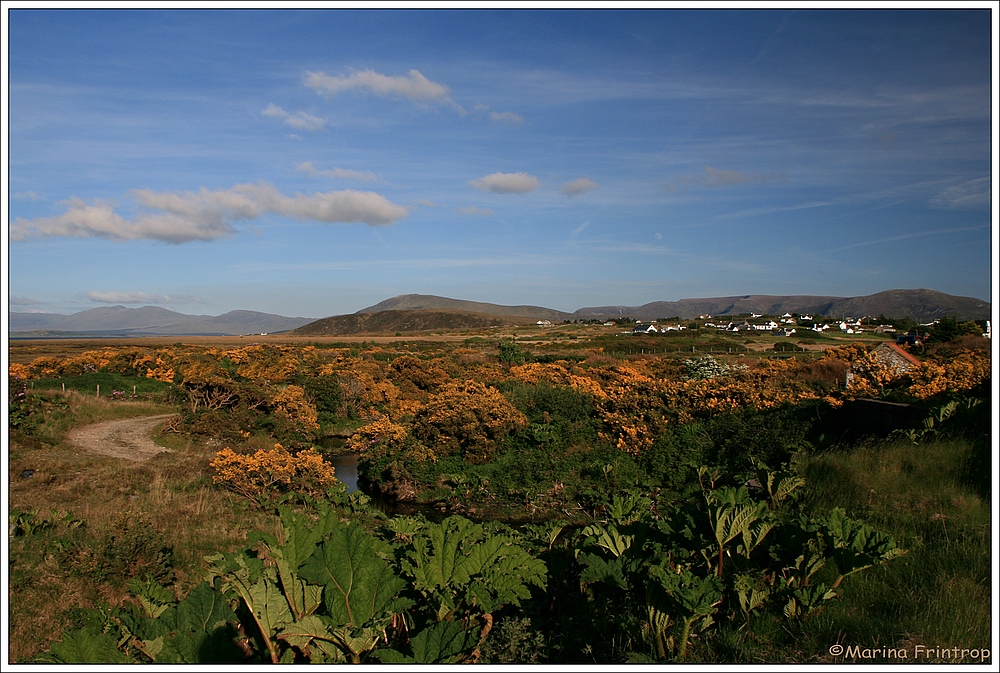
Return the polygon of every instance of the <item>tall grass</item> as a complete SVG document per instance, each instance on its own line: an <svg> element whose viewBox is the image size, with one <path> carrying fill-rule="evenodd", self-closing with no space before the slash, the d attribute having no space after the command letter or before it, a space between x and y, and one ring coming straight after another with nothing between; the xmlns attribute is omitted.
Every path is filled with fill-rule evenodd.
<svg viewBox="0 0 1000 673"><path fill-rule="evenodd" d="M812 636L834 638L828 642L873 647L904 647L912 656L918 644L928 648L989 648L991 641L991 506L968 482L964 467L975 449L974 443L961 439L941 439L917 445L907 440L885 443L870 443L847 450L834 450L809 458L803 469L809 484L809 502L819 508L843 507L851 517L861 519L878 529L893 535L901 547L911 550L906 556L853 576L844 582L844 599L829 608L824 622L828 628L836 624L836 632L825 632L822 623L815 626Z"/></svg>

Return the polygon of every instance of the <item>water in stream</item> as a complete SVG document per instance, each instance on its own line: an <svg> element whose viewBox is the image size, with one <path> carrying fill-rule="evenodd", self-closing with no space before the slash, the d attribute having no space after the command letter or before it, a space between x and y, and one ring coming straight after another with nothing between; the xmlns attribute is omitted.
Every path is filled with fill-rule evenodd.
<svg viewBox="0 0 1000 673"><path fill-rule="evenodd" d="M336 478L346 485L348 492L358 491L357 481L358 477L358 454L341 454L339 455L329 456L325 459L334 466Z"/></svg>

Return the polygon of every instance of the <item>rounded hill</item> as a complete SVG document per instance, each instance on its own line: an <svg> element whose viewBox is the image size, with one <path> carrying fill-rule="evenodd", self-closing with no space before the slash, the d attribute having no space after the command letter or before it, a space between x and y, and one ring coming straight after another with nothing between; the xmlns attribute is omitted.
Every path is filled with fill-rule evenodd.
<svg viewBox="0 0 1000 673"><path fill-rule="evenodd" d="M329 317L307 324L288 333L297 336L326 336L433 332L476 329L527 324L535 322L529 318L518 318L470 312L432 309L419 309L415 310L391 310L372 313L359 313Z"/></svg>

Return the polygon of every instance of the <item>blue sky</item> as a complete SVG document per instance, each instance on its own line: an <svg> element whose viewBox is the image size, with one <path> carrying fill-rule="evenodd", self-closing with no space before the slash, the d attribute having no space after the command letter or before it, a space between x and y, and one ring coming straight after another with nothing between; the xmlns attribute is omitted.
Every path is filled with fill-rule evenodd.
<svg viewBox="0 0 1000 673"><path fill-rule="evenodd" d="M570 311L581 307L743 294L856 296L897 288L928 288L991 300L991 185L995 184L992 54L996 3L971 10L678 9L602 10L120 10L8 9L8 309L68 313L104 305L159 305L179 312L214 315L238 308L311 318L350 313L397 294L418 293L505 304L532 304Z"/></svg>

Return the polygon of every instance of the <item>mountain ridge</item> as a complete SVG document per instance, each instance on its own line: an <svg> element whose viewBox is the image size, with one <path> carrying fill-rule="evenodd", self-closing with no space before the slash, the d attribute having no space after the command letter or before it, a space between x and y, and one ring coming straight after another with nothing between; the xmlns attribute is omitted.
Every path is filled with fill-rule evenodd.
<svg viewBox="0 0 1000 673"><path fill-rule="evenodd" d="M183 314L160 307L148 306L134 309L119 305L85 310L71 315L9 312L9 333L22 335L36 333L71 333L75 335L170 336L231 335L290 332L303 334L431 331L437 329L469 329L500 325L529 324L541 321L605 320L623 317L644 321L672 317L688 320L704 315L735 315L753 312L766 315L799 314L816 314L831 318L858 317L883 315L890 318L911 318L921 323L944 317L955 317L961 321L991 319L991 303L976 298L955 296L923 288L889 290L869 295L850 297L811 295L739 295L651 302L640 306L597 306L581 308L572 313L531 305L511 306L417 294L398 295L351 314L321 318L289 317L247 310L234 310L218 316ZM325 332L317 327L303 329L326 320Z"/></svg>
<svg viewBox="0 0 1000 673"><path fill-rule="evenodd" d="M433 295L406 294L394 297L356 312L362 314L391 310L410 310L431 309L466 311L494 315L556 321L628 317L639 320L673 317L692 319L704 315L734 315L751 312L769 315L796 314L819 314L830 317L856 317L884 315L891 318L912 318L920 322L952 315L961 320L991 318L991 303L975 298L950 295L926 288L888 290L870 295L849 297L818 295L735 295L723 297L699 298L652 302L638 306L598 306L581 308L571 313L533 306L510 306L452 299Z"/></svg>
<svg viewBox="0 0 1000 673"><path fill-rule="evenodd" d="M133 309L118 305L107 307L99 307L68 315L9 312L9 331L13 334L28 334L38 332L104 335L111 334L142 336L163 336L234 335L288 331L312 322L316 318L289 317L253 311L236 310L217 316L183 314L160 307L148 306Z"/></svg>

